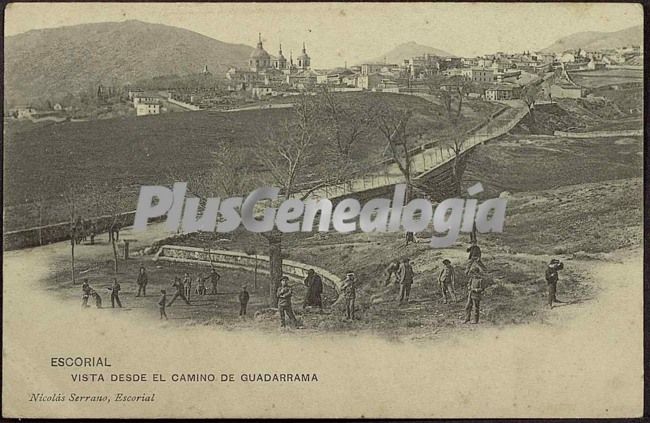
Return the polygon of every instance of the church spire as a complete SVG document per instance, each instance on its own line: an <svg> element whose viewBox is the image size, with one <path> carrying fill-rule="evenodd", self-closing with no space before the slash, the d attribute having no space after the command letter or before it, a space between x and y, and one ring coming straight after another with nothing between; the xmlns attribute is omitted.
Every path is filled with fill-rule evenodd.
<svg viewBox="0 0 650 423"><path fill-rule="evenodd" d="M262 32L258 33L258 41L257 48L263 48L262 46L261 33Z"/></svg>
<svg viewBox="0 0 650 423"><path fill-rule="evenodd" d="M305 42L303 41L302 53L306 53L306 51Z"/></svg>

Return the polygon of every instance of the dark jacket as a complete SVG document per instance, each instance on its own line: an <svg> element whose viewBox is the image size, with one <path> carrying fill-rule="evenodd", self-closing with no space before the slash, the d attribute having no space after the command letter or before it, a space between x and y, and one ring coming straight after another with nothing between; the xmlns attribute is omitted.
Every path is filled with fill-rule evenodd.
<svg viewBox="0 0 650 423"><path fill-rule="evenodd" d="M250 297L248 291L247 291L244 290L239 293L239 300L241 304L245 304L248 303Z"/></svg>

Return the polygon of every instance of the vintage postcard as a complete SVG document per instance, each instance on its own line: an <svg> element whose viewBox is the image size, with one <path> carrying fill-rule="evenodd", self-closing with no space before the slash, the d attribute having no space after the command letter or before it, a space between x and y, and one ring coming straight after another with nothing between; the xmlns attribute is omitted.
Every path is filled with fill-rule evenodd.
<svg viewBox="0 0 650 423"><path fill-rule="evenodd" d="M328 417L351 418L638 417L643 416L643 107L644 49L643 6L632 3L491 3L10 3L4 10L2 417L10 418L269 418Z"/></svg>

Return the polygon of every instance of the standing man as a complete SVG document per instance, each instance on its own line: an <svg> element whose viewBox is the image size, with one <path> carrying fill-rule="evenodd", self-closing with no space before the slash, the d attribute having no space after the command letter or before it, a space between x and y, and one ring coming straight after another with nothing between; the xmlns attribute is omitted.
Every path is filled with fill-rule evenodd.
<svg viewBox="0 0 650 423"><path fill-rule="evenodd" d="M413 270L408 258L404 258L401 266L399 272L399 281L400 285L399 300L400 305L404 302L408 303L410 294L411 286L413 282L413 278L414 274Z"/></svg>
<svg viewBox="0 0 650 423"><path fill-rule="evenodd" d="M209 279L212 285L212 295L216 295L217 293L217 284L221 277L221 275L217 273L214 267L212 267L211 271L207 278L208 279Z"/></svg>
<svg viewBox="0 0 650 423"><path fill-rule="evenodd" d="M191 285L192 283L191 278L187 272L184 274L183 283L185 296L188 300L188 302L191 298Z"/></svg>
<svg viewBox="0 0 650 423"><path fill-rule="evenodd" d="M115 308L115 303L117 303L118 307L122 309L122 305L119 297L119 293L121 289L121 287L119 283L115 277L113 280L112 286L108 289L111 291L111 302L112 308Z"/></svg>
<svg viewBox="0 0 650 423"><path fill-rule="evenodd" d="M545 274L545 278L547 282L548 288L548 304L550 308L553 308L553 302L562 303L562 301L557 300L556 296L557 284L559 278L558 271L563 269L563 264L557 259L552 259L547 267Z"/></svg>
<svg viewBox="0 0 650 423"><path fill-rule="evenodd" d="M479 321L479 315L481 296L484 289L483 280L480 275L479 269L475 267L471 270L471 274L468 283L468 290L467 303L465 309L466 315L464 323L470 322L472 309L474 309L475 316L472 324L477 324Z"/></svg>
<svg viewBox="0 0 650 423"><path fill-rule="evenodd" d="M450 260L444 259L442 262L444 267L440 273L438 278L438 282L441 293L444 299L444 303L447 304L450 296L454 303L457 301L455 293L455 272Z"/></svg>
<svg viewBox="0 0 650 423"><path fill-rule="evenodd" d="M350 270L346 275L341 288L345 299L346 319L351 320L355 319L356 286L357 282L355 274Z"/></svg>
<svg viewBox="0 0 650 423"><path fill-rule="evenodd" d="M480 248L477 244L477 240L472 240L470 247L468 247L466 251L469 253L467 266L465 272L468 276L474 264L475 264L481 268L481 270L486 271L487 269L483 263L481 259L482 253Z"/></svg>
<svg viewBox="0 0 650 423"><path fill-rule="evenodd" d="M206 294L205 279L202 272L201 272L197 278L197 285L196 292L197 294L202 296Z"/></svg>
<svg viewBox="0 0 650 423"><path fill-rule="evenodd" d="M307 276L304 281L304 283L307 288L307 292L303 304L303 310L308 306L318 306L321 312L322 310L322 298L321 298L323 286L322 285L322 279L313 269L309 269Z"/></svg>
<svg viewBox="0 0 650 423"><path fill-rule="evenodd" d="M160 318L162 321L163 317L167 320L168 320L165 309L166 305L166 291L165 289L161 289L161 297L158 303L160 312Z"/></svg>
<svg viewBox="0 0 650 423"><path fill-rule="evenodd" d="M145 266L141 266L139 270L139 272L136 283L137 283L138 287L138 291L135 297L139 297L142 292L142 296L146 296L146 286L148 282L148 278L146 272Z"/></svg>
<svg viewBox="0 0 650 423"><path fill-rule="evenodd" d="M180 297L187 305L191 305L191 304L187 299L185 296L184 291L184 285L180 278L176 277L175 276L174 281L174 282L170 285L176 289L176 291L170 302L166 306L171 306L176 299Z"/></svg>
<svg viewBox="0 0 650 423"><path fill-rule="evenodd" d="M94 245L95 235L96 237L97 227L95 221L92 221L90 225L90 230L89 228L90 234L90 244L93 245Z"/></svg>
<svg viewBox="0 0 650 423"><path fill-rule="evenodd" d="M248 302L250 297L246 285L243 285L242 289L238 296L240 304L240 310L239 315L240 317L246 315L247 307Z"/></svg>
<svg viewBox="0 0 650 423"><path fill-rule="evenodd" d="M291 301L292 293L292 289L288 285L288 277L283 275L279 283L281 284L277 291L278 305L278 310L280 314L281 323L281 327L285 327L285 314L288 316L293 325L297 327L298 323L293 312L292 307Z"/></svg>

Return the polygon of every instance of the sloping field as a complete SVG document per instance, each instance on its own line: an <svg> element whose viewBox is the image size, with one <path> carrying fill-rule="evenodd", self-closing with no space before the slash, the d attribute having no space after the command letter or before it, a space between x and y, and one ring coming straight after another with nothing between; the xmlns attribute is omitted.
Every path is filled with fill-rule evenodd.
<svg viewBox="0 0 650 423"><path fill-rule="evenodd" d="M250 151L256 140L263 140L271 130L293 116L292 109L272 109L224 113L204 111L187 113L173 113L156 116L133 117L84 122L67 122L59 124L26 126L21 122L11 122L6 131L4 177L5 228L10 230L37 225L39 220L34 202L42 195L45 199L43 224L64 221L68 215L62 195L72 183L80 184L78 210L86 217L107 213L105 204L117 201L122 211L133 210L139 186L149 184L168 184L175 180L191 181L198 175L214 169L214 154L218 154L225 145L244 150L245 155L254 156ZM419 98L395 94L371 93L347 93L340 96L340 101L360 110L378 101L387 103L395 107L412 109L414 116L409 123L408 133L419 142L427 142L436 137L443 137L450 131L441 107ZM385 142L375 128L371 127L352 154L359 163L375 163L382 158ZM488 105L463 122L463 129L470 129L481 121L482 114L495 110L496 106Z"/></svg>

